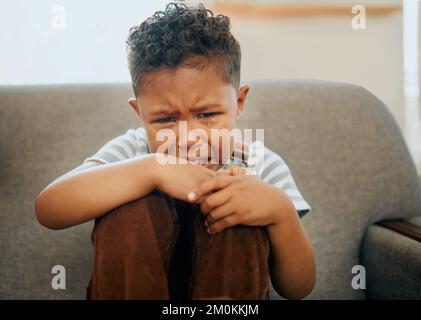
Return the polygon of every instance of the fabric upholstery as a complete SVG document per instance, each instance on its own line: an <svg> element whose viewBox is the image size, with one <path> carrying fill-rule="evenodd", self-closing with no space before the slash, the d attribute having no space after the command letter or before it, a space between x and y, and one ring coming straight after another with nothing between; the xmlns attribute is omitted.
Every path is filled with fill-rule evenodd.
<svg viewBox="0 0 421 320"><path fill-rule="evenodd" d="M393 231L377 225L369 227L363 242L362 259L362 263L366 269L367 298L372 299L421 299L421 291L420 287L421 279L421 243Z"/></svg>

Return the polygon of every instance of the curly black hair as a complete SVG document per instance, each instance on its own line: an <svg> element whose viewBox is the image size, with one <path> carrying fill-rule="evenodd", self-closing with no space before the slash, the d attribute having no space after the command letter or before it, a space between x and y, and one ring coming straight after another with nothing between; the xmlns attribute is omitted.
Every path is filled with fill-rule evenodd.
<svg viewBox="0 0 421 320"><path fill-rule="evenodd" d="M164 11L158 11L139 25L131 28L126 43L128 64L135 96L143 85L143 76L164 67L171 68L182 66L201 68L216 62L217 69L224 83L230 84L238 90L240 82L240 74L241 52L239 44L230 31L230 20L227 16L220 14L214 16L213 12L200 4L196 6L188 6L181 1L168 3ZM188 59L197 56L208 58L193 62L196 59Z"/></svg>

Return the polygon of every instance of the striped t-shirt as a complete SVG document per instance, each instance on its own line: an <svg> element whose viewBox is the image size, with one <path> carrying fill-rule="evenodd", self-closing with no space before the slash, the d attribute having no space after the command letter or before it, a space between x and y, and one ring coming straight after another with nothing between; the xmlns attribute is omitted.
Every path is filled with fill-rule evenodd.
<svg viewBox="0 0 421 320"><path fill-rule="evenodd" d="M248 171L254 173L265 182L279 188L285 192L293 203L300 217L302 217L311 210L309 205L300 192L285 161L277 154L266 147L259 141L255 141L248 145L248 151L247 156L244 162ZM118 136L114 138L101 147L96 153L84 160L84 163L94 160L105 164L124 160L148 154L149 150L146 133L144 128L140 127L136 129L128 129L126 133ZM230 162L236 164L239 159L235 159ZM223 167L218 170L223 170Z"/></svg>

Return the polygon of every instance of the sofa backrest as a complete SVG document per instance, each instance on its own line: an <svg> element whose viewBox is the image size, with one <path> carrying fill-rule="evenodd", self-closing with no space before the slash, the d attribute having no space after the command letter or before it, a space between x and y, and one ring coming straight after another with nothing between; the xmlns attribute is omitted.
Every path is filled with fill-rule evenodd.
<svg viewBox="0 0 421 320"><path fill-rule="evenodd" d="M270 80L264 81L246 81L251 87L245 110L240 121L242 128L265 128L265 145L280 154L289 166L300 190L313 209L303 220L314 246L317 263L317 286L309 298L357 299L365 297L364 291L352 290L351 283L353 266L359 264L359 250L366 226L383 219L409 217L421 212L421 189L414 165L396 123L382 102L362 87L338 83L304 80ZM92 222L61 231L51 231L39 225L36 220L33 207L35 197L48 183L77 166L106 142L129 129L141 124L126 102L132 94L130 84L102 84L98 85L80 85L9 87L0 87L0 182L0 298L84 299L92 265L92 247L90 241ZM51 286L53 265L62 265L66 268L67 286L65 290L54 290ZM272 292L272 298L279 298Z"/></svg>

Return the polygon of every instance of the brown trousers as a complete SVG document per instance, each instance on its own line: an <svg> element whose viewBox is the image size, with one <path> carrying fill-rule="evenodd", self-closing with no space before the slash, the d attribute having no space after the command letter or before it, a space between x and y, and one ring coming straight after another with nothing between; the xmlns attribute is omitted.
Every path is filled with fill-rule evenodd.
<svg viewBox="0 0 421 320"><path fill-rule="evenodd" d="M232 227L213 235L207 234L205 224L206 217L200 212L200 206L170 197L156 190L146 196L116 208L96 220L92 235L94 250L94 262L91 280L87 289L87 299L264 299L268 299L269 277L268 261L270 246L266 228L239 226Z"/></svg>

